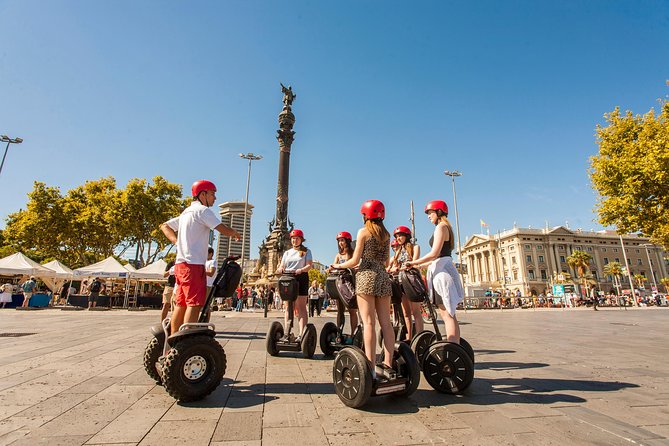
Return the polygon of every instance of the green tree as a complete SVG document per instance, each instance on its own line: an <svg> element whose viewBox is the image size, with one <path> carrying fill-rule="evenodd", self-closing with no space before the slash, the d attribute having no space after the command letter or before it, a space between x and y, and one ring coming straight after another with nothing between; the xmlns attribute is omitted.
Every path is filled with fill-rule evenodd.
<svg viewBox="0 0 669 446"><path fill-rule="evenodd" d="M669 101L663 100L661 104L661 114L657 116L652 108L645 116L634 115L629 110L622 116L618 107L612 112L605 115L607 126L597 126L597 142L599 146L599 155L592 157L589 173L594 187L599 195L596 210L603 225L614 225L624 233L641 232L650 237L653 242L662 245L665 249L669 249L669 220L666 216L669 211Z"/></svg>
<svg viewBox="0 0 669 446"><path fill-rule="evenodd" d="M603 272L605 275L609 275L613 277L617 280L617 284L621 284L620 280L623 273L622 265L618 262L614 261L610 262L603 267ZM617 285L618 293L621 293Z"/></svg>
<svg viewBox="0 0 669 446"><path fill-rule="evenodd" d="M647 279L644 275L640 274L635 274L633 277L637 283L638 287L640 288L644 288L644 284L647 280Z"/></svg>
<svg viewBox="0 0 669 446"><path fill-rule="evenodd" d="M121 254L131 246L137 246L137 258L145 265L153 262L158 254L170 243L159 228L160 224L180 214L187 204L182 197L182 188L179 184L170 183L161 176L153 177L153 185L144 179L134 179L130 180L120 195L120 202L114 218L118 219L121 233L124 237Z"/></svg>
<svg viewBox="0 0 669 446"><path fill-rule="evenodd" d="M667 277L665 277L660 279L660 283L665 287L665 292L669 292L669 278Z"/></svg>
<svg viewBox="0 0 669 446"><path fill-rule="evenodd" d="M567 264L573 268L577 273L581 280L581 283L587 295L588 287L588 281L589 265L592 259L590 255L583 251L574 250L571 255L567 257Z"/></svg>
<svg viewBox="0 0 669 446"><path fill-rule="evenodd" d="M315 280L319 283L325 285L326 275L322 273L318 270L314 268L313 268L308 271L309 282L310 284Z"/></svg>

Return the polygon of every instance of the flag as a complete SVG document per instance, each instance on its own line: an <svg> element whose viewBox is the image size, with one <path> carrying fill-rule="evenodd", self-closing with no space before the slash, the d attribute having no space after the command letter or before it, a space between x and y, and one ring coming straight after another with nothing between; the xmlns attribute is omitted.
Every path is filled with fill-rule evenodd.
<svg viewBox="0 0 669 446"><path fill-rule="evenodd" d="M487 227L489 225L481 219L480 221L480 225L483 227Z"/></svg>

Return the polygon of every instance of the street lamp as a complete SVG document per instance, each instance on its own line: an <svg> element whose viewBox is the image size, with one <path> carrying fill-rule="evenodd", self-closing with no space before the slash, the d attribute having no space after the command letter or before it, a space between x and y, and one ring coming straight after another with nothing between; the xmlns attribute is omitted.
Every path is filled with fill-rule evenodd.
<svg viewBox="0 0 669 446"><path fill-rule="evenodd" d="M245 244L246 239L247 223L248 218L247 217L248 208L249 192L250 179L251 171L251 165L252 161L261 160L262 156L254 154L250 152L246 154L239 153L239 157L248 160L248 171L247 175L246 196L245 200L243 226L242 243L241 262L242 278L240 286L243 291L244 282Z"/></svg>
<svg viewBox="0 0 669 446"><path fill-rule="evenodd" d="M456 220L457 239L458 243L457 247L458 251L458 262L462 264L461 244L460 240L459 219L457 204L455 182L455 177L459 177L462 176L462 173L456 170L453 171L445 170L444 173L446 176L450 176L452 179L452 183L454 199L454 205Z"/></svg>
<svg viewBox="0 0 669 446"><path fill-rule="evenodd" d="M656 291L658 291L658 289L655 277L655 273L654 273L651 261L649 254L648 247L654 247L654 245L646 243L647 244L645 244L640 245L644 247L646 252L649 264L650 272L653 280L653 284Z"/></svg>
<svg viewBox="0 0 669 446"><path fill-rule="evenodd" d="M632 275L631 270L627 257L626 253L623 239L622 234L618 234L620 239L624 259L625 263L625 268L627 272L628 278L630 282L630 288L633 306L638 306L636 299L634 280Z"/></svg>
<svg viewBox="0 0 669 446"><path fill-rule="evenodd" d="M14 138L15 139L10 138L6 135L0 135L0 142L5 142L7 143L2 160L0 164L0 173L2 172L2 168L4 165L5 160L7 155L10 144L19 144L23 142L23 139L18 137Z"/></svg>

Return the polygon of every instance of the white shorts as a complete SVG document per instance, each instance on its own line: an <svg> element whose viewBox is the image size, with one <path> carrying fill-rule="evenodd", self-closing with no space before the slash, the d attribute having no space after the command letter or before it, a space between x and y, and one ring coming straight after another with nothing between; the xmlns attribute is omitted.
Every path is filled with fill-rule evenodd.
<svg viewBox="0 0 669 446"><path fill-rule="evenodd" d="M440 257L432 262L428 268L427 273L428 295L431 301L436 304L442 303L450 315L454 316L458 304L464 300L464 290L457 270L453 262L451 257Z"/></svg>

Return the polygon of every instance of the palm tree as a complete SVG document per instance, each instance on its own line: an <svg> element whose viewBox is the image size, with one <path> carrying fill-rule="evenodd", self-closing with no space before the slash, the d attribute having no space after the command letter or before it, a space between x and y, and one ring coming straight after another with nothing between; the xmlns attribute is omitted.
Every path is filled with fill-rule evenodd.
<svg viewBox="0 0 669 446"><path fill-rule="evenodd" d="M665 287L665 292L669 292L669 278L667 277L665 277L660 279L660 283Z"/></svg>
<svg viewBox="0 0 669 446"><path fill-rule="evenodd" d="M640 274L636 274L633 276L636 281L639 288L644 288L644 282L648 279L644 276Z"/></svg>
<svg viewBox="0 0 669 446"><path fill-rule="evenodd" d="M618 296L620 293L620 279L623 272L622 265L618 262L613 261L605 265L603 269L604 274L614 277L614 284L618 292Z"/></svg>
<svg viewBox="0 0 669 446"><path fill-rule="evenodd" d="M592 257L584 251L576 250L566 259L568 264L568 265L575 269L579 276L582 280L582 285L587 297L588 286L587 285L587 278L586 276L589 271L589 267Z"/></svg>

